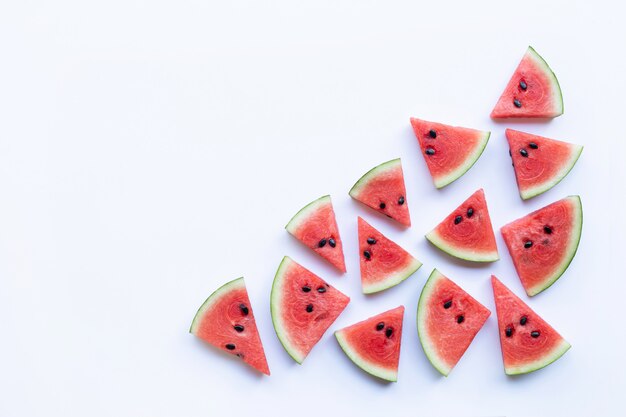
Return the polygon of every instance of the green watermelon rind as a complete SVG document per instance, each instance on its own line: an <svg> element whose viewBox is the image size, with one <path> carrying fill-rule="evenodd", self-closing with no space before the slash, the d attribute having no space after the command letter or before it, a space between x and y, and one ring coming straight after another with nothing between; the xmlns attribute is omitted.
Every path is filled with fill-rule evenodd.
<svg viewBox="0 0 626 417"><path fill-rule="evenodd" d="M207 311L220 300L223 296L228 294L232 291L242 288L245 289L245 282L243 276L226 283L213 292L204 302L197 311L189 330L189 333L196 335L199 326Z"/></svg>
<svg viewBox="0 0 626 417"><path fill-rule="evenodd" d="M541 67L551 80L551 90L556 98L555 103L557 103L557 108L555 108L555 115L551 117L557 117L564 114L564 105L562 93L558 79L553 71L542 56L536 52L536 50L530 45L527 50L533 58L536 63Z"/></svg>
<svg viewBox="0 0 626 417"><path fill-rule="evenodd" d="M582 233L583 219L583 212L581 198L577 195L565 197L569 200L572 201L575 207L575 211L574 226L572 230L572 236L569 242L565 256L562 262L555 270L555 272L542 283L530 288L526 290L528 296L534 296L545 290L555 283L563 274L567 269L575 257L579 244Z"/></svg>
<svg viewBox="0 0 626 417"><path fill-rule="evenodd" d="M491 132L489 131L485 132L481 131L483 134L478 144L472 153L469 153L463 164L449 174L437 177L438 178L433 177L434 186L439 189L444 187L455 181L461 177L475 164L482 154L489 140Z"/></svg>
<svg viewBox="0 0 626 417"><path fill-rule="evenodd" d="M571 345L563 339L559 345L557 346L550 352L543 357L532 362L521 365L505 367L505 375L519 375L529 373L543 368L558 360L566 352L570 349Z"/></svg>
<svg viewBox="0 0 626 417"><path fill-rule="evenodd" d="M397 271L383 280L369 285L363 285L362 290L363 294L371 294L383 291L399 284L410 277L412 275L423 265L419 260L411 256L412 261L401 270Z"/></svg>
<svg viewBox="0 0 626 417"><path fill-rule="evenodd" d="M394 169L398 166L401 166L401 158L398 158L382 163L371 169L362 176L353 186L349 191L349 195L356 200L359 201L359 195L367 186L371 181L380 175L386 172Z"/></svg>
<svg viewBox="0 0 626 417"><path fill-rule="evenodd" d="M580 145L574 145L572 155L568 161L564 164L562 166L559 172L551 178L531 188L524 190L519 190L522 199L526 200L541 194L549 190L555 186L565 178L570 171L571 171L578 160L582 152L584 147Z"/></svg>
<svg viewBox="0 0 626 417"><path fill-rule="evenodd" d="M364 358L356 352L348 342L344 336L341 329L334 333L340 346L346 355L359 367L369 374L390 382L397 382L397 371L391 371L372 363Z"/></svg>
<svg viewBox="0 0 626 417"><path fill-rule="evenodd" d="M301 225L307 221L311 215L317 211L321 207L328 204L332 204L332 201L330 195L325 195L313 201L305 206L301 209L293 216L285 227L286 230L293 235L294 235Z"/></svg>
<svg viewBox="0 0 626 417"><path fill-rule="evenodd" d="M428 300L432 294L438 281L446 277L434 268L423 288L419 299L417 311L417 326L419 339L423 349L429 361L438 372L447 377L452 369L449 365L444 362L437 354L435 344L431 342L429 337L427 336L426 325L428 317L427 310Z"/></svg>
<svg viewBox="0 0 626 417"><path fill-rule="evenodd" d="M469 261L485 263L494 262L500 259L497 249L492 252L476 252L453 246L440 237L436 229L425 235L426 239L430 241L435 246L446 253L457 258Z"/></svg>

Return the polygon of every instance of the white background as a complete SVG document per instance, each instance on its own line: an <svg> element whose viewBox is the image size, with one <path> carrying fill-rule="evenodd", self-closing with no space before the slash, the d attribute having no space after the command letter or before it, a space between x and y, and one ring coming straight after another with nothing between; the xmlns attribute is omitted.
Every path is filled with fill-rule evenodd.
<svg viewBox="0 0 626 417"><path fill-rule="evenodd" d="M375 2L371 1L259 2L165 1L63 1L1 1L0 11L0 416L150 416L355 415L492 416L623 415L625 320L623 302L626 278L615 266L624 249L623 185L625 74L623 7L606 1L512 2ZM484 267L458 262L430 247L422 236L478 187L484 187L495 228L568 194L581 194L586 218L578 254L567 272L552 288L533 298L521 297L570 341L573 348L549 368L515 379L503 374L495 316L490 318L449 378L440 377L425 358L417 338L414 313L423 283L434 266L455 280L495 313L488 275L495 273L517 294L524 294L499 232L500 261ZM269 311L269 295L275 268L287 253L353 298L331 331L403 303L407 307L398 384L382 384L363 373L343 355L330 330L300 367L289 358L273 332ZM197 307L218 285L244 274L273 376L266 378L187 334ZM556 72L564 93L565 115L547 123L493 123L488 115L528 45L533 45ZM582 157L568 177L548 193L523 203L518 196L503 131L508 126L585 145ZM434 189L407 119L411 116L493 131L484 155L463 178L442 190ZM381 295L366 297L360 293L355 216L361 215L425 263L411 279ZM331 193L344 242L348 273L342 276L291 238L282 227L307 201ZM373 165L402 156L413 226L406 231L352 201L346 192Z"/></svg>

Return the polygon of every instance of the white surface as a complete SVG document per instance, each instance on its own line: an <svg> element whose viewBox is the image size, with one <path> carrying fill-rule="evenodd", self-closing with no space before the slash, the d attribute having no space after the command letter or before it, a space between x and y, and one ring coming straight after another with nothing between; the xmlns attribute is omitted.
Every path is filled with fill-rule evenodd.
<svg viewBox="0 0 626 417"><path fill-rule="evenodd" d="M64 1L1 2L0 9L0 356L0 416L150 416L285 415L309 416L329 413L474 416L618 415L623 411L624 367L620 359L625 345L622 300L626 281L616 265L624 250L623 182L625 77L623 6L606 1L512 2L313 2L306 6L298 2ZM528 302L574 345L562 359L540 372L512 379L504 376L494 315L448 378L440 377L427 361L418 342L414 314L421 288L433 266L448 274L495 313L488 275L495 273L518 294L523 293L500 235L501 260L493 265L475 266L453 261L430 246L422 236L479 186L485 189L495 227L569 194L581 194L586 220L579 252L568 271L553 287ZM286 253L350 295L353 301L331 329L336 329L400 304L407 306L398 384L384 385L370 378L348 361L329 331L300 367L284 352L273 331L269 313L269 294L274 271ZM268 379L195 340L187 331L197 307L219 284L244 274L273 373ZM494 123L487 117L528 44L533 45L555 70L564 92L565 115L548 123ZM578 164L558 187L525 203L518 198L503 131L508 126L586 145ZM438 192L433 186L407 120L413 116L493 131L483 158L460 180ZM414 253L425 265L413 277L383 294L371 297L360 295L355 216L360 215ZM345 245L348 273L342 277L291 238L282 227L303 204L331 192ZM346 192L359 176L376 164L398 156L403 158L413 227L405 231L351 201Z"/></svg>

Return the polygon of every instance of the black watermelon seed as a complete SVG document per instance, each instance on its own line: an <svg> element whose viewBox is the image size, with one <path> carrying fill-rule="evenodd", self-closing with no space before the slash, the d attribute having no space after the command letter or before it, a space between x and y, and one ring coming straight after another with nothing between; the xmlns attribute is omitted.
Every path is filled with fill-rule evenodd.
<svg viewBox="0 0 626 417"><path fill-rule="evenodd" d="M234 329L238 332L240 333L244 331L244 326L237 324L235 326L234 324Z"/></svg>
<svg viewBox="0 0 626 417"><path fill-rule="evenodd" d="M464 317L463 315L459 315L456 320L458 324L460 324L464 322Z"/></svg>
<svg viewBox="0 0 626 417"><path fill-rule="evenodd" d="M540 332L538 331L532 331L531 333L531 337L536 338L538 338L540 336Z"/></svg>
<svg viewBox="0 0 626 417"><path fill-rule="evenodd" d="M552 228L549 226L544 226L544 229L543 229L546 234L551 234L552 232Z"/></svg>
<svg viewBox="0 0 626 417"><path fill-rule="evenodd" d="M528 249L528 248L532 247L533 243L532 241L526 241L524 244L524 248Z"/></svg>
<svg viewBox="0 0 626 417"><path fill-rule="evenodd" d="M321 248L325 246L327 242L328 241L324 238L322 239L318 242L318 247Z"/></svg>
<svg viewBox="0 0 626 417"><path fill-rule="evenodd" d="M244 354L240 353L237 353L236 356L243 359L244 358Z"/></svg>
<svg viewBox="0 0 626 417"><path fill-rule="evenodd" d="M527 323L528 319L527 316L522 316L520 320L520 324L523 326Z"/></svg>
<svg viewBox="0 0 626 417"><path fill-rule="evenodd" d="M310 304L306 306L306 310L309 314L310 313L313 311L313 306L314 305Z"/></svg>
<svg viewBox="0 0 626 417"><path fill-rule="evenodd" d="M249 314L249 310L247 306L243 303L239 305L239 307L242 313L247 316Z"/></svg>
<svg viewBox="0 0 626 417"><path fill-rule="evenodd" d="M376 330L379 331L383 330L384 326L384 322L379 322L376 326Z"/></svg>
<svg viewBox="0 0 626 417"><path fill-rule="evenodd" d="M470 218L473 216L474 212L473 208L469 207L471 208L468 208L467 213L467 217Z"/></svg>
<svg viewBox="0 0 626 417"><path fill-rule="evenodd" d="M373 237L369 237L367 240L367 243L371 245L376 243L376 239L372 238Z"/></svg>
<svg viewBox="0 0 626 417"><path fill-rule="evenodd" d="M452 305L452 300L450 300L446 301L443 305L444 309L449 309Z"/></svg>
<svg viewBox="0 0 626 417"><path fill-rule="evenodd" d="M382 201L379 205L380 209L384 209L386 208L386 204L383 202Z"/></svg>
<svg viewBox="0 0 626 417"><path fill-rule="evenodd" d="M393 332L393 328L391 327L387 327L386 331L385 332L386 337L389 338L392 336Z"/></svg>
<svg viewBox="0 0 626 417"><path fill-rule="evenodd" d="M398 204L401 205L403 205L405 203L405 199L404 196L400 196L398 200Z"/></svg>
<svg viewBox="0 0 626 417"><path fill-rule="evenodd" d="M512 153L510 149L509 150L509 154L512 158Z"/></svg>
<svg viewBox="0 0 626 417"><path fill-rule="evenodd" d="M459 215L455 217L454 222L455 225L459 224L462 220L462 216Z"/></svg>
<svg viewBox="0 0 626 417"><path fill-rule="evenodd" d="M521 102L517 99L514 99L513 103L517 108L521 108L522 106Z"/></svg>
<svg viewBox="0 0 626 417"><path fill-rule="evenodd" d="M536 143L532 142L530 142L529 145L530 148L533 149L538 149L538 145Z"/></svg>
<svg viewBox="0 0 626 417"><path fill-rule="evenodd" d="M436 139L437 135L436 131L431 129L429 132L429 136L434 139L435 137Z"/></svg>
<svg viewBox="0 0 626 417"><path fill-rule="evenodd" d="M332 248L336 247L336 242L334 238L330 238L328 242L331 248L332 246Z"/></svg>
<svg viewBox="0 0 626 417"><path fill-rule="evenodd" d="M306 293L310 292L311 290L311 288L307 285L306 285L302 287L302 291Z"/></svg>
<svg viewBox="0 0 626 417"><path fill-rule="evenodd" d="M528 157L528 152L524 149L520 149L520 151L519 151L522 156L524 157Z"/></svg>
<svg viewBox="0 0 626 417"><path fill-rule="evenodd" d="M525 91L526 89L527 91L527 85L525 81L521 80L519 84L520 88Z"/></svg>
<svg viewBox="0 0 626 417"><path fill-rule="evenodd" d="M325 287L321 286L317 288L317 292L320 293L325 293L327 291Z"/></svg>
<svg viewBox="0 0 626 417"><path fill-rule="evenodd" d="M425 152L427 155L431 155L431 156L435 154L435 150L433 148L429 147L430 148L427 148Z"/></svg>
<svg viewBox="0 0 626 417"><path fill-rule="evenodd" d="M365 250L363 253L364 257L369 260L371 257L371 253L369 251Z"/></svg>
<svg viewBox="0 0 626 417"><path fill-rule="evenodd" d="M506 326L505 333L506 337L511 337L513 333L513 328L509 326L507 328Z"/></svg>
<svg viewBox="0 0 626 417"><path fill-rule="evenodd" d="M225 345L225 348L229 350L233 350L237 347L234 344L230 343L229 343Z"/></svg>

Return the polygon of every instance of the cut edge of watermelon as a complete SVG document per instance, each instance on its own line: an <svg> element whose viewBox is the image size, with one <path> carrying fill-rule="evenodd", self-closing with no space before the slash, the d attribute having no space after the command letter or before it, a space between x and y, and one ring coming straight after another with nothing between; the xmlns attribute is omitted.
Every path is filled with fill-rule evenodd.
<svg viewBox="0 0 626 417"><path fill-rule="evenodd" d="M536 52L536 51L532 46L528 46L528 52L538 66L547 74L551 81L550 85L552 93L555 98L555 115L551 117L558 117L564 113L564 106L562 93L558 79L553 71L542 56Z"/></svg>
<svg viewBox="0 0 626 417"><path fill-rule="evenodd" d="M201 318L205 316L205 314L209 309L213 305L220 299L220 296L225 294L235 289L240 288L245 288L245 282L243 277L240 277L226 283L213 292L204 302L199 308L196 313L190 326L189 333L195 335L197 334L197 330L200 325Z"/></svg>
<svg viewBox="0 0 626 417"><path fill-rule="evenodd" d="M548 288L556 282L563 274L567 269L573 260L577 251L582 233L583 217L582 203L580 197L577 195L565 197L571 201L575 208L574 213L575 213L574 224L572 231L572 236L569 242L563 262L557 267L552 275L543 282L526 290L528 296L534 296Z"/></svg>
<svg viewBox="0 0 626 417"><path fill-rule="evenodd" d="M540 359L533 362L522 365L505 367L505 374L510 375L517 375L529 373L543 368L549 365L558 359L572 347L567 341L563 339L560 344L556 346L551 352Z"/></svg>
<svg viewBox="0 0 626 417"><path fill-rule="evenodd" d="M306 221L312 213L313 213L320 207L327 204L332 204L332 201L330 195L325 195L313 201L305 206L301 209L293 216L285 227L285 228L289 233L294 234L296 230L300 227L302 223Z"/></svg>
<svg viewBox="0 0 626 417"><path fill-rule="evenodd" d="M366 284L362 286L362 292L365 294L371 294L386 290L402 282L407 279L417 271L423 264L417 259L411 255L412 260L403 270L399 271L395 274L388 277L385 280L368 285Z"/></svg>
<svg viewBox="0 0 626 417"><path fill-rule="evenodd" d="M500 259L497 249L489 252L478 252L470 250L465 250L451 245L441 238L436 230L434 230L425 235L425 236L433 245L452 256L468 261L475 262L494 262Z"/></svg>
<svg viewBox="0 0 626 417"><path fill-rule="evenodd" d="M462 165L461 165L455 170L444 176L436 177L438 178L433 177L434 186L439 189L444 187L455 181L464 175L478 160L484 151L490 138L491 131L480 131L483 133L476 148L468 155Z"/></svg>
<svg viewBox="0 0 626 417"><path fill-rule="evenodd" d="M423 349L429 361L438 372L447 377L453 368L439 358L434 347L436 345L431 342L426 330L427 312L425 309L426 301L431 295L437 282L445 276L435 268L431 273L425 284L420 296L418 303L417 316L417 326L419 339Z"/></svg>
<svg viewBox="0 0 626 417"><path fill-rule="evenodd" d="M284 271L295 263L290 257L284 256L276 272L272 286L270 298L270 309L273 326L278 338L286 352L299 364L301 364L307 356L301 352L291 343L284 330L285 328L282 318L282 314L279 297L282 291Z"/></svg>
<svg viewBox="0 0 626 417"><path fill-rule="evenodd" d="M551 189L564 179L570 171L571 171L578 160L584 148L582 145L576 145L572 144L573 149L571 157L556 175L542 183L522 191L520 188L520 195L523 200L526 200L541 194Z"/></svg>
<svg viewBox="0 0 626 417"><path fill-rule="evenodd" d="M342 329L334 332L335 336L340 346L344 352L356 365L369 374L390 382L397 382L398 373L397 370L390 370L382 367L367 360L354 350L345 337Z"/></svg>
<svg viewBox="0 0 626 417"><path fill-rule="evenodd" d="M361 192L367 185L370 181L382 173L393 170L398 166L401 166L401 158L397 158L380 164L371 169L362 176L353 186L349 191L349 195L354 199L358 200Z"/></svg>

